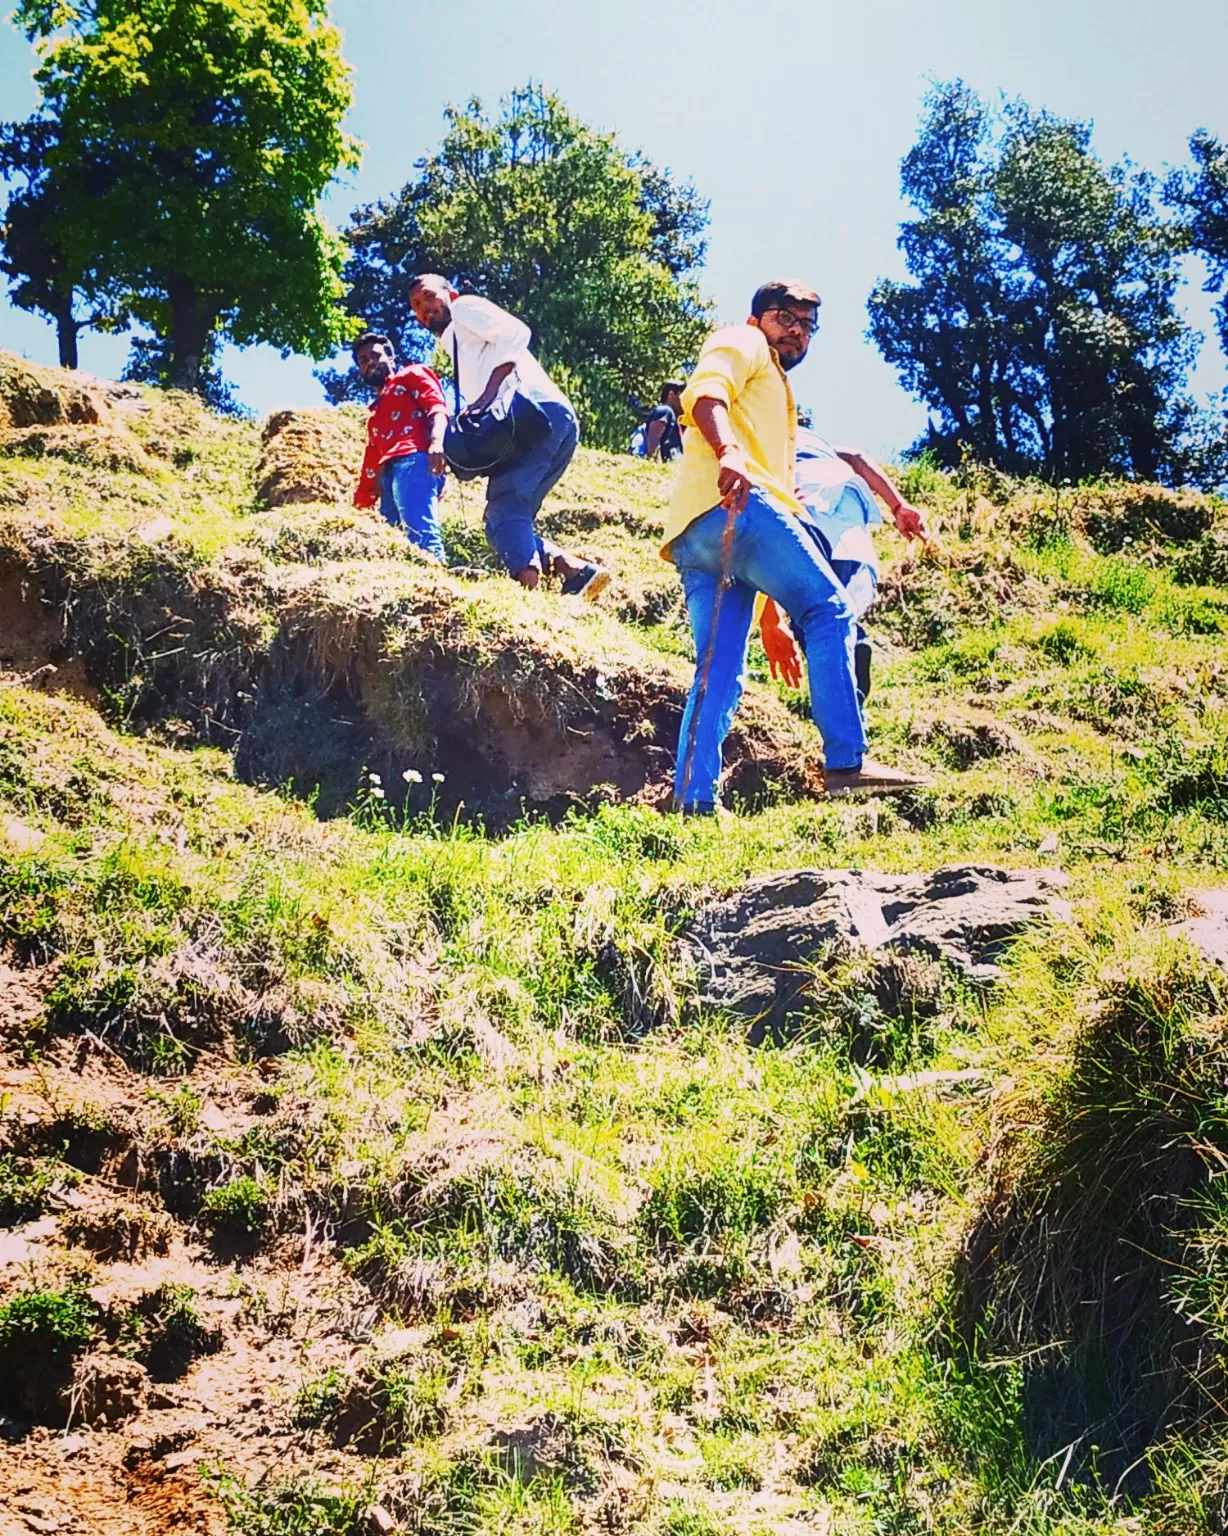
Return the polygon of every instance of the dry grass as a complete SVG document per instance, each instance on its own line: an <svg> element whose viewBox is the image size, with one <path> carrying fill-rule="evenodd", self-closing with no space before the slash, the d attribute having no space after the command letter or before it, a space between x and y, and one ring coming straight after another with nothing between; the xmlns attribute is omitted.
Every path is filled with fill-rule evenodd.
<svg viewBox="0 0 1228 1536"><path fill-rule="evenodd" d="M358 412L327 410L308 411L282 410L269 415L261 431L262 451L256 473L256 496L270 507L313 503L348 504L357 482L364 449L364 426Z"/></svg>

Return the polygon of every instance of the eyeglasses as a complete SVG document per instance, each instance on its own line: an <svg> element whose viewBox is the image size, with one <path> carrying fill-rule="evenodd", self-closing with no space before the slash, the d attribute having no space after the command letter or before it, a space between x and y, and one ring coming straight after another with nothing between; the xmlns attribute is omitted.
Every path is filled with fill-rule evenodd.
<svg viewBox="0 0 1228 1536"><path fill-rule="evenodd" d="M812 320L802 316L791 310L777 307L770 311L778 316L780 324L787 328L810 338L819 330L819 324L817 319Z"/></svg>

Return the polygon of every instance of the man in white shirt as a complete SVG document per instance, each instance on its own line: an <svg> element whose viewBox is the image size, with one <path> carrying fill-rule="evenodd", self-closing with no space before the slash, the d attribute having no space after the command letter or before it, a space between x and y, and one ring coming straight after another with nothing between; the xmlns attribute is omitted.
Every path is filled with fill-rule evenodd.
<svg viewBox="0 0 1228 1536"><path fill-rule="evenodd" d="M487 540L514 579L529 590L537 587L545 571L562 578L562 593L594 599L610 582L610 572L548 544L536 531L535 519L545 498L569 465L578 443L578 425L573 408L530 351L531 331L522 321L476 294L459 296L444 276L422 273L410 278L409 300L417 320L436 335L447 357L455 359L459 388L468 412L479 413L496 402L505 403L516 389L535 400L550 421L550 435L506 470L489 478L485 519Z"/></svg>
<svg viewBox="0 0 1228 1536"><path fill-rule="evenodd" d="M843 585L845 597L857 621L854 654L854 670L859 698L863 704L870 691L871 646L861 621L875 599L878 580L878 558L869 529L883 522L876 495L886 501L896 528L905 539L929 538L923 514L904 499L879 465L867 455L855 450L834 447L811 429L799 424L796 436L796 494L807 515L802 520L814 534L835 575Z"/></svg>

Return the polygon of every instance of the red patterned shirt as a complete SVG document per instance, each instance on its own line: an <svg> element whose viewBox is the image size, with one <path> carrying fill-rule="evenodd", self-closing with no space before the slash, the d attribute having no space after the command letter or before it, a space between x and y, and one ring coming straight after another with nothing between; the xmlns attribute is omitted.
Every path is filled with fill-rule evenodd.
<svg viewBox="0 0 1228 1536"><path fill-rule="evenodd" d="M381 465L393 458L427 450L430 439L430 416L440 410L446 411L446 403L438 377L430 368L420 365L409 365L391 374L370 409L367 447L353 504L360 507L374 506L378 500L378 471Z"/></svg>

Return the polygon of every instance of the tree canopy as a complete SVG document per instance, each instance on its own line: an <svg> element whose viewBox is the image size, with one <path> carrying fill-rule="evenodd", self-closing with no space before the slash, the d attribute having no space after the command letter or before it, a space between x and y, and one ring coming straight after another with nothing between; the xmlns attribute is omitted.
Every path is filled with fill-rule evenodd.
<svg viewBox="0 0 1228 1536"><path fill-rule="evenodd" d="M1128 166L1106 168L1092 152L1089 126L1014 103L996 119L982 100L960 81L931 91L919 139L902 163L902 191L920 216L902 226L900 242L912 282L879 281L869 300L870 333L909 390L931 408L930 429L915 447L930 449L946 464L967 453L1014 471L1074 480L1105 474L1181 480L1192 468L1190 429L1197 412L1182 391L1197 341L1174 306L1183 233L1157 211L1155 182Z"/></svg>
<svg viewBox="0 0 1228 1536"><path fill-rule="evenodd" d="M1217 310L1217 322L1223 349L1228 353L1228 146L1204 130L1198 130L1191 137L1189 146L1193 162L1193 173L1177 172L1170 178L1167 189L1170 200L1183 216L1191 247L1205 257L1208 265L1207 290L1221 295Z"/></svg>
<svg viewBox="0 0 1228 1536"><path fill-rule="evenodd" d="M35 117L25 122L0 125L0 174L13 185L0 228L0 269L9 279L11 300L19 307L45 316L56 326L60 365L71 369L78 365L78 334L82 329L121 330L129 318L120 287L91 266L83 256L69 252L60 234L65 213L89 198L97 181L98 166L71 162L53 165L58 125L46 117Z"/></svg>
<svg viewBox="0 0 1228 1536"><path fill-rule="evenodd" d="M317 213L318 198L337 171L357 163L357 147L339 126L351 100L349 72L322 0L21 0L16 19L39 49L40 124L45 124L37 158L25 167L29 190L11 209L5 238L8 267L22 269L14 301L45 309L45 291L60 295L66 285L149 326L163 346L165 379L192 389L218 340L267 343L320 358L334 351L348 324L341 306L345 247ZM40 288L23 253L35 218L42 218L43 249L55 269Z"/></svg>
<svg viewBox="0 0 1228 1536"><path fill-rule="evenodd" d="M476 291L515 313L532 328L539 357L578 407L586 437L605 446L622 446L635 420L626 400L631 392L649 395L694 358L712 317L693 277L705 254L707 204L694 190L580 121L556 96L533 85L513 93L493 116L477 100L447 108L445 136L439 150L416 165L417 176L395 198L356 210L348 232L354 252L345 273L352 286L348 303L357 321L388 332L405 358L426 356L431 343L412 321L405 279L414 270L440 270L463 291ZM333 399L355 398L366 390L353 371L320 375Z"/></svg>

